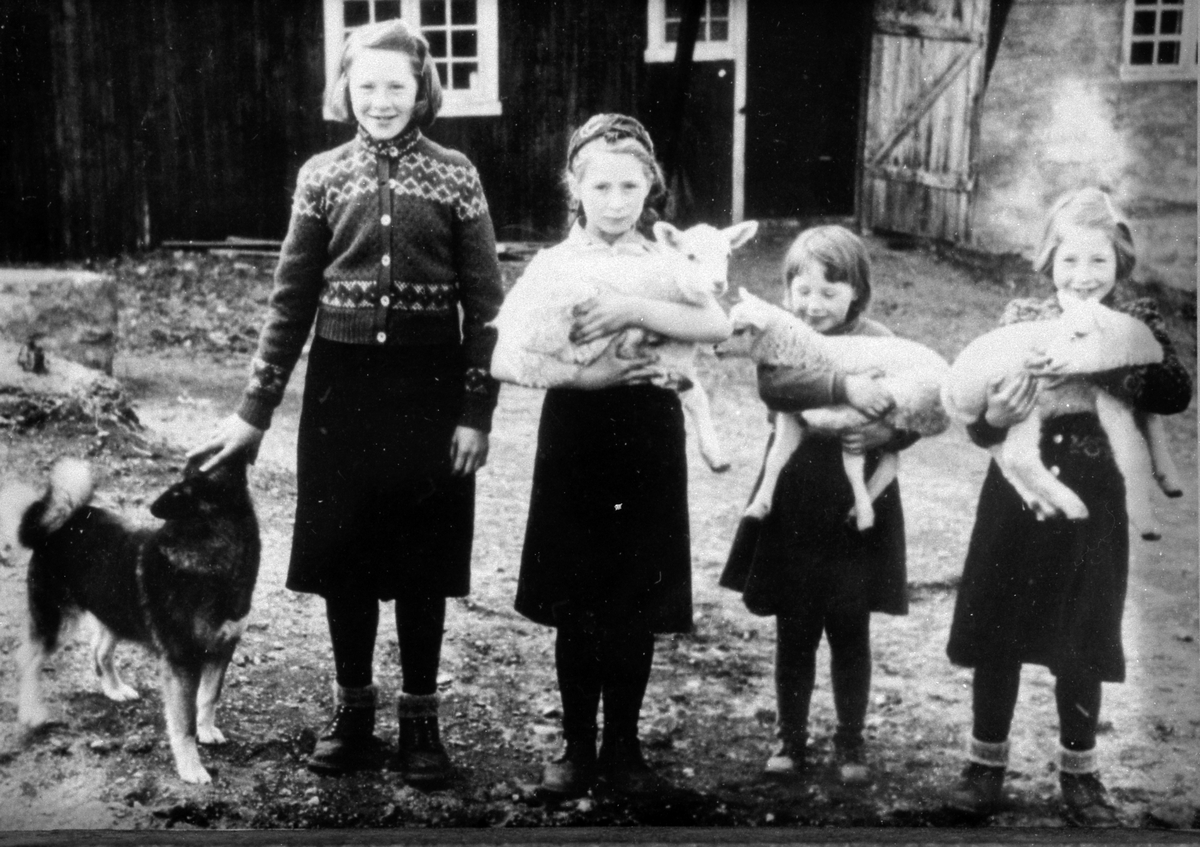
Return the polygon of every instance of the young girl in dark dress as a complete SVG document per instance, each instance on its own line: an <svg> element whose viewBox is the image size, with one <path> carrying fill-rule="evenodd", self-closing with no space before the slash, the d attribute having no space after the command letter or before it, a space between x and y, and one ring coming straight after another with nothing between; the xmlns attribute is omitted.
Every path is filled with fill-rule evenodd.
<svg viewBox="0 0 1200 847"><path fill-rule="evenodd" d="M816 655L823 633L829 641L834 702L838 723L833 742L840 781L851 786L869 781L863 735L871 675L869 624L871 611L899 615L907 613L904 523L898 481L893 481L875 500L876 519L873 528L860 532L849 516L854 500L842 459L844 448L866 453L866 473L873 473L884 448L895 453L918 439L877 422L845 440L810 430L781 473L770 510L765 518L745 517L739 526L720 585L740 591L750 612L777 617L776 687L778 748L765 765L767 775L790 776L805 766L809 710L815 682ZM785 305L820 333L835 335L890 336L889 330L863 315L870 299L869 262L864 244L853 233L839 226L820 226L801 232L784 259ZM759 366L759 394L774 414L848 403L875 417L890 408L891 395L870 376L812 372L787 367Z"/></svg>
<svg viewBox="0 0 1200 847"><path fill-rule="evenodd" d="M515 606L526 618L557 629L555 655L563 714L564 755L546 766L540 788L559 795L584 794L599 776L618 792L651 791L657 784L641 753L638 737L639 714L651 668L655 633L689 631L692 622L689 531L684 429L680 400L673 391L647 384L650 359L618 359L611 343L602 357L579 371L572 386L547 390L541 416L531 498ZM579 216L565 241L535 257L517 285L535 288L550 272L590 275L631 263L652 262L660 248L639 231L653 221L651 206L665 189L650 137L638 121L620 114L596 115L571 136L564 178ZM601 294L578 311L574 335L582 344L636 325L684 341L715 342L729 336L728 317L712 297L699 306ZM597 756L597 709L603 698L603 741Z"/></svg>
<svg viewBox="0 0 1200 847"><path fill-rule="evenodd" d="M298 439L298 499L287 587L325 598L337 679L336 710L307 764L311 770L331 775L381 764L373 734L376 698L372 667L380 600L394 599L403 679L397 768L406 781L433 786L447 779L451 765L438 735L437 677L447 597L467 594L474 518L474 472L485 463L497 388L487 371L496 334L489 326L502 300L493 230L477 171L465 157L422 136L441 106L441 86L425 40L398 20L359 28L348 38L326 107L341 120L359 123L355 139L309 160L300 171L293 210L250 380L239 408L210 441L192 452L213 465L239 449L255 453L315 319L316 331L309 358Z"/></svg>
<svg viewBox="0 0 1200 847"><path fill-rule="evenodd" d="M1038 520L992 462L985 478L956 603L948 647L951 662L973 669L973 725L966 767L951 804L971 813L986 814L999 808L1022 664L1046 665L1054 675L1060 725L1058 766L1065 815L1070 823L1091 826L1114 826L1120 821L1099 776L1095 750L1102 684L1125 679L1121 629L1129 561L1125 486L1094 410L1055 416L1043 426L1040 457L1086 504L1090 516L1077 522L1061 518ZM1164 349L1162 364L1116 370L1092 378L1106 391L1144 412L1168 414L1184 411L1191 398L1191 382L1170 341L1155 303L1149 299L1132 299L1122 289L1135 264L1131 232L1104 192L1085 188L1061 198L1050 211L1036 266L1053 281L1057 295L1046 300L1015 300L1008 305L1001 323L1056 318L1066 297L1095 300L1144 320ZM1028 417L1035 403L1039 380L1024 371L991 387L987 411L968 431L977 445L988 446L1003 440L1008 427Z"/></svg>

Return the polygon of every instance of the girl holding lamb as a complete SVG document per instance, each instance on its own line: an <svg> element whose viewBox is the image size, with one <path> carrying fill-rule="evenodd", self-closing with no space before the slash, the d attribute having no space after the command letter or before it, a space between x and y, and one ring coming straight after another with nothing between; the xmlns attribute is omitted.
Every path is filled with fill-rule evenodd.
<svg viewBox="0 0 1200 847"><path fill-rule="evenodd" d="M863 735L871 675L869 624L871 611L898 615L907 613L904 523L898 482L893 480L875 500L875 525L861 532L850 517L855 498L843 462L843 450L866 453L866 474L873 474L884 451L897 452L918 440L877 420L843 438L809 431L780 473L772 507L765 517L743 517L719 584L741 592L750 612L777 617L776 687L778 748L766 763L766 774L790 777L805 766L810 704L815 682L816 655L823 633L830 644L833 695L837 718L833 752L840 780L851 786L869 782ZM871 294L869 261L864 243L850 231L838 226L818 226L800 233L783 260L784 306L824 335L891 336L890 330L864 316ZM781 366L758 366L759 395L775 415L849 403L873 419L889 411L893 398L871 375L847 375Z"/></svg>
<svg viewBox="0 0 1200 847"><path fill-rule="evenodd" d="M1009 749L1008 737L1017 699L1022 664L1041 664L1054 673L1059 725L1058 767L1065 818L1078 826L1114 826L1120 821L1099 775L1095 750L1102 682L1123 682L1125 672L1121 628L1129 561L1125 485L1095 411L1075 410L1045 421L1040 443L1041 459L1087 506L1086 520L1040 519L1007 481L994 461L987 470L956 603L948 647L951 662L973 669L973 723L965 770L952 795L952 806L974 814L988 814L1000 808ZM1016 300L1007 305L1002 324L1057 318L1067 297L1095 301L1138 318L1148 326L1164 350L1162 363L1114 370L1090 377L1100 388L1140 412L1171 415L1187 408L1192 393L1191 379L1174 350L1154 301L1124 292L1136 258L1129 228L1104 192L1089 187L1064 196L1050 209L1036 265L1054 284L1056 295L1045 300ZM1004 440L1007 429L1033 412L1045 363L1031 362L1026 370L992 383L985 412L967 429L974 443L987 448Z"/></svg>
<svg viewBox="0 0 1200 847"><path fill-rule="evenodd" d="M562 705L563 754L544 768L540 789L558 796L580 796L601 780L618 793L644 793L662 787L642 756L638 735L639 713L651 670L655 633L689 631L692 624L689 524L683 414L676 391L650 383L655 374L652 355L618 356L617 334L628 328L642 328L682 341L715 343L729 336L729 319L711 294L694 305L602 292L577 308L572 340L584 344L613 335L606 351L591 363L579 366L563 386L547 389L540 421L530 507L514 608L530 620L556 628L555 659ZM564 178L577 217L565 241L535 256L509 297L535 296L568 276L585 278L605 268L633 270L656 261L661 247L647 238L654 204L666 191L650 137L638 121L620 114L600 114L587 121L570 139ZM603 699L603 733L597 753L597 711Z"/></svg>

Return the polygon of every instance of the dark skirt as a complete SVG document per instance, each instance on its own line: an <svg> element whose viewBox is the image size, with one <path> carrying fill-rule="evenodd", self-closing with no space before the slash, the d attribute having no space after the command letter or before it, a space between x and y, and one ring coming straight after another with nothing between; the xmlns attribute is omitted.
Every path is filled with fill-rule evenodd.
<svg viewBox="0 0 1200 847"><path fill-rule="evenodd" d="M474 477L451 476L450 447L462 404L462 368L457 347L378 347L333 342L317 337L310 352L298 436L297 507L287 588L326 596L347 591L368 593L379 599L393 599L403 592L438 596L462 596L468 593L474 517Z"/></svg>
<svg viewBox="0 0 1200 847"><path fill-rule="evenodd" d="M824 616L827 612L850 613L876 611L899 615L907 613L906 550L903 512L898 482L894 482L874 501L876 520L870 529L860 532L847 517L853 504L853 493L845 473L840 439L809 434L793 454L779 476L771 510L764 519L743 518L739 525L720 584L743 593L743 600L751 613L793 617ZM866 456L868 477L877 464L881 454L874 450Z"/></svg>
<svg viewBox="0 0 1200 847"><path fill-rule="evenodd" d="M546 393L540 423L531 499L515 604L516 610L533 621L550 626L571 622L637 622L656 632L686 632L692 626L690 550L684 425L679 399L673 392L649 386L630 386L597 391L554 389Z"/></svg>
<svg viewBox="0 0 1200 847"><path fill-rule="evenodd" d="M1083 500L1090 514L1085 521L1037 520L993 462L989 468L982 489L955 608L947 652L952 662L962 666L1016 662L1044 665L1057 675L1060 668L1094 675L1104 681L1123 682L1125 672L1121 628L1128 572L1128 537L1124 482L1113 460L1109 443L1094 414L1057 417L1046 424L1041 444L1042 460Z"/></svg>

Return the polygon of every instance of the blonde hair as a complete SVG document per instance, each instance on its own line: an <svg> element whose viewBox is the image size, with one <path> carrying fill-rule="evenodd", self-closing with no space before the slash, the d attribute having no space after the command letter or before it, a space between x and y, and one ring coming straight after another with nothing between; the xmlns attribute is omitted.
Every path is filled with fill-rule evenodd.
<svg viewBox="0 0 1200 847"><path fill-rule="evenodd" d="M1063 229L1071 227L1078 227L1101 230L1108 236L1114 248L1116 263L1116 280L1121 281L1128 280L1135 265L1136 257L1131 231L1124 217L1116 208L1108 194L1099 188L1087 187L1063 194L1051 207L1047 215L1041 242L1034 264L1035 271L1052 277L1055 254L1063 239Z"/></svg>
<svg viewBox="0 0 1200 847"><path fill-rule="evenodd" d="M626 154L633 156L641 165L650 187L637 227L644 234L649 235L652 225L660 218L656 210L666 197L667 191L663 169L655 157L648 135L638 135L620 130L606 134L598 133L579 144L580 134L590 128L600 117L625 120L642 128L633 119L618 115L603 115L591 120L573 134L568 150L568 163L563 173L563 183L567 190L572 223L577 221L586 227L586 216L577 197L577 189L584 176L588 164L593 154L598 151Z"/></svg>
<svg viewBox="0 0 1200 847"><path fill-rule="evenodd" d="M442 104L442 86L425 37L399 19L362 26L352 32L343 45L336 77L325 93L325 111L329 119L349 124L355 121L350 96L348 75L353 62L362 51L370 49L397 52L409 57L418 86L417 98L410 124L425 129L433 124Z"/></svg>
<svg viewBox="0 0 1200 847"><path fill-rule="evenodd" d="M789 248L783 260L782 275L786 298L790 296L790 284L794 278L815 262L822 267L827 281L848 283L855 294L845 318L848 323L864 312L871 298L870 265L866 247L860 238L848 229L835 225L823 225L810 228L800 233Z"/></svg>

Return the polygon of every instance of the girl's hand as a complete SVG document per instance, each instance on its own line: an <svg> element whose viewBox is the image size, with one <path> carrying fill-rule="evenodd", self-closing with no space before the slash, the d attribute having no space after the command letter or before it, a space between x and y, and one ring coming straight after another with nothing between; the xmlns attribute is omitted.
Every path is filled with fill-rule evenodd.
<svg viewBox="0 0 1200 847"><path fill-rule="evenodd" d="M985 421L993 427L1006 429L1026 419L1033 410L1037 399L1039 387L1037 379L1027 371L1023 371L1018 374L1000 377L992 381L988 387L987 407L985 411Z"/></svg>
<svg viewBox="0 0 1200 847"><path fill-rule="evenodd" d="M852 455L860 455L888 443L895 436L896 430L887 424L879 421L874 421L842 436L842 445L843 451Z"/></svg>
<svg viewBox="0 0 1200 847"><path fill-rule="evenodd" d="M489 438L486 432L466 426L457 426L450 445L451 473L455 476L469 476L486 464L489 447Z"/></svg>
<svg viewBox="0 0 1200 847"><path fill-rule="evenodd" d="M850 375L844 379L844 389L847 402L857 410L871 418L879 418L894 407L895 402L890 392L877 377L883 375L879 370L870 373Z"/></svg>
<svg viewBox="0 0 1200 847"><path fill-rule="evenodd" d="M617 332L628 327L642 325L641 316L638 306L639 297L606 293L597 295L575 306L573 310L574 321L570 336L571 343L584 344Z"/></svg>
<svg viewBox="0 0 1200 847"><path fill-rule="evenodd" d="M614 336L606 346L600 356L580 370L571 384L571 387L588 390L595 390L621 385L646 383L659 374L653 367L658 357L644 353L632 358L623 358L618 355L620 337Z"/></svg>
<svg viewBox="0 0 1200 847"><path fill-rule="evenodd" d="M188 463L205 458L199 469L201 473L205 473L238 452L245 452L248 463L253 464L256 460L264 431L246 422L236 414L232 414L219 423L217 429L209 441L191 450L187 455Z"/></svg>

